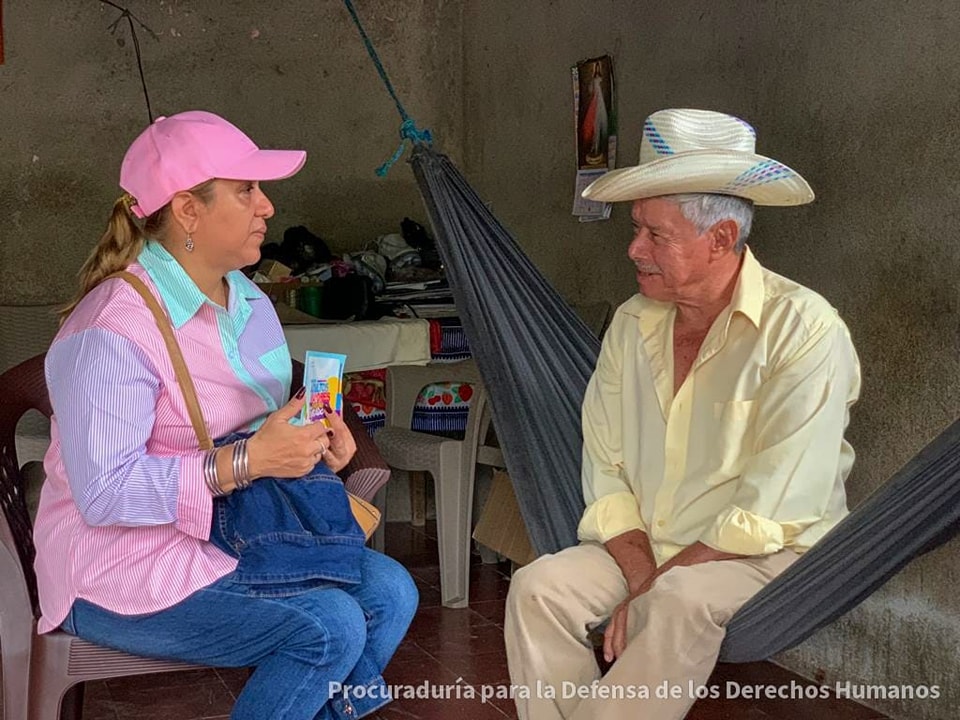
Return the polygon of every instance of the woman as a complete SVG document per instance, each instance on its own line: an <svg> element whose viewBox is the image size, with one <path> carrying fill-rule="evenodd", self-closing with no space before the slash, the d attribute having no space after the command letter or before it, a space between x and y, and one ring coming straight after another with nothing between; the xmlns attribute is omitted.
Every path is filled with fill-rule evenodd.
<svg viewBox="0 0 960 720"><path fill-rule="evenodd" d="M242 582L235 572L237 561L210 541L215 496L237 492L259 478L300 478L323 460L334 473L348 463L357 446L339 416L330 416L332 435L319 423L299 427L290 423L303 406L303 392L288 402L292 362L271 302L237 270L257 262L273 207L258 182L292 177L304 164L305 152L261 150L237 128L212 113L193 111L158 119L133 142L122 163L120 183L126 194L115 203L107 230L81 272L81 289L47 355L46 374L54 414L51 446L45 458L46 477L35 527L36 565L42 612L40 633L60 627L90 641L136 654L220 666L257 666L233 709L233 719L355 718L368 714L389 700L381 674L406 631L416 607L417 592L407 572L392 559L364 548L359 560L359 583L314 582L264 588ZM121 278L104 279L123 268L140 278L165 307L193 381L211 436L223 438L240 430L244 446L221 442L213 451L201 451L160 330L141 297ZM329 694L339 685L363 687L362 697Z"/></svg>

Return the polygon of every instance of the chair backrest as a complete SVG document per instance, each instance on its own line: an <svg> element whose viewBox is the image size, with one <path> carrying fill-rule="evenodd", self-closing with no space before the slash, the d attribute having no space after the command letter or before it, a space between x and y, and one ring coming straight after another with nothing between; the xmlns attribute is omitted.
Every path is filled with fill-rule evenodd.
<svg viewBox="0 0 960 720"><path fill-rule="evenodd" d="M471 359L451 363L434 363L423 366L392 366L388 368L386 385L387 399L387 412L386 425L404 428L411 428L416 401L423 388L431 384L449 382L456 382L470 384L472 391L463 442L470 450L467 459L471 464L475 462L503 467L503 457L498 448L486 445L491 418L487 392L475 362Z"/></svg>
<svg viewBox="0 0 960 720"><path fill-rule="evenodd" d="M15 438L18 422L27 411L33 409L48 417L52 414L44 377L44 353L13 367L0 376L0 438L0 507L3 511L0 517L0 611L5 619L11 620L15 617L32 631L32 620L40 616L33 562L35 554L30 516L27 509L25 484L17 456ZM0 623L0 629L6 634L9 630Z"/></svg>
<svg viewBox="0 0 960 720"><path fill-rule="evenodd" d="M470 359L452 363L433 363L421 366L412 365L390 366L387 370L386 390L387 394L386 423L392 426L410 428L412 422L416 401L422 389L428 385L445 382L455 382L468 383L476 389L483 383L478 369L474 361ZM471 398L471 409L473 406L473 398Z"/></svg>

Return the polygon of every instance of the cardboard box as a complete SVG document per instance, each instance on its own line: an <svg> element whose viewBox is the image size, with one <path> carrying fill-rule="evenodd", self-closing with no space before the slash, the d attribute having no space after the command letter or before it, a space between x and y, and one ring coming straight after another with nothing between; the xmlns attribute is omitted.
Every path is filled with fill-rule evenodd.
<svg viewBox="0 0 960 720"><path fill-rule="evenodd" d="M313 325L325 322L318 318L291 307L284 302L277 302L275 308L278 317L282 325L299 325L308 324Z"/></svg>
<svg viewBox="0 0 960 720"><path fill-rule="evenodd" d="M285 282L257 283L257 286L272 300L274 304L283 303L290 305L290 300L293 299L295 303L297 293L301 285L300 279L293 279ZM295 304L290 306L295 307Z"/></svg>
<svg viewBox="0 0 960 720"><path fill-rule="evenodd" d="M527 565L538 556L531 543L517 503L510 477L506 472L499 470L494 473L489 494L473 534L475 540L519 565Z"/></svg>
<svg viewBox="0 0 960 720"><path fill-rule="evenodd" d="M266 259L259 264L257 271L268 278L273 282L278 282L291 276L292 272L290 268L276 260L272 259Z"/></svg>

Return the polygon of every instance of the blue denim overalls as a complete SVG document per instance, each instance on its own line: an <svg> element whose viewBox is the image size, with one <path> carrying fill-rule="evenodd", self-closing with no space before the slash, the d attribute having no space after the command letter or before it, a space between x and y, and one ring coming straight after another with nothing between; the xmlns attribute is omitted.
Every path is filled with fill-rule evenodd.
<svg viewBox="0 0 960 720"><path fill-rule="evenodd" d="M249 488L214 499L210 541L226 553L239 559L232 580L248 586L253 594L263 597L290 597L316 588L361 582L360 566L366 540L365 535L352 513L342 480L321 461L305 476L295 479L259 478ZM365 716L388 702L391 694L366 648L345 683L363 691L364 697L331 698L334 707L345 715ZM233 433L214 442L218 447L249 437L250 433Z"/></svg>
<svg viewBox="0 0 960 720"><path fill-rule="evenodd" d="M289 595L316 587L337 583L354 584L360 582L360 560L365 542L365 535L354 517L341 479L321 461L306 475L297 479L260 478L244 490L215 498L210 542L239 561L234 575L236 582L258 586L258 595ZM233 433L215 442L218 447L249 436L245 433Z"/></svg>

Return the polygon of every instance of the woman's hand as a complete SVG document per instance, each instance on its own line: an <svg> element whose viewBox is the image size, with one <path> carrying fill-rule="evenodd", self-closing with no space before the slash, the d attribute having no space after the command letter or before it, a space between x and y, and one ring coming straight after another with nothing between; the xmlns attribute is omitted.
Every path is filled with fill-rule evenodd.
<svg viewBox="0 0 960 720"><path fill-rule="evenodd" d="M268 476L283 478L298 478L310 472L328 450L332 443L325 425L319 422L301 426L290 424L290 420L299 415L305 402L303 388L287 404L269 415L259 430L249 438L247 446L251 479ZM355 444L347 429L346 431L355 452Z"/></svg>
<svg viewBox="0 0 960 720"><path fill-rule="evenodd" d="M333 472L338 472L350 462L357 450L356 442L351 432L340 415L332 411L329 406L325 406L326 417L330 427L328 431L329 445L323 459Z"/></svg>

